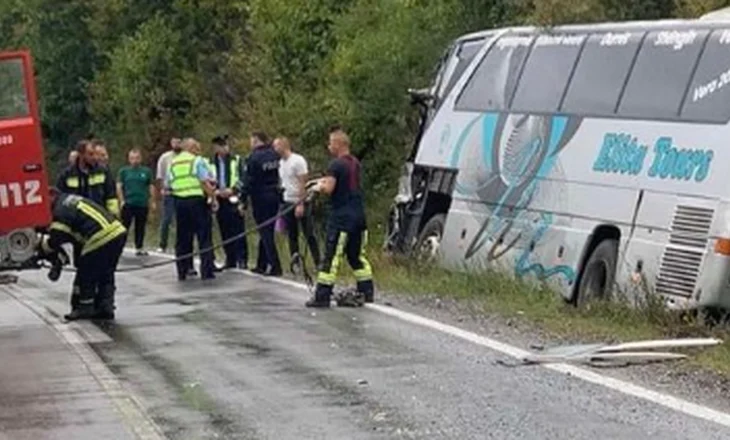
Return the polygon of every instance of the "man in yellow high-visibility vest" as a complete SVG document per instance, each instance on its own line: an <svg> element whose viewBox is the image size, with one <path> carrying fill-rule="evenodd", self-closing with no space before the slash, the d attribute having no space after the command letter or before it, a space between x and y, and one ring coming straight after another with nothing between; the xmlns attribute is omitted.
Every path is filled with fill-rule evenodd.
<svg viewBox="0 0 730 440"><path fill-rule="evenodd" d="M175 202L175 207L177 230L176 256L190 255L193 251L193 240L196 235L199 250L203 251L200 256L201 260L200 270L202 279L215 279L212 245L212 211L217 210L217 202L214 196L215 191L214 180L209 167L204 158L199 155L201 148L199 142L192 138L186 138L181 143L182 151L173 158L168 171L165 184L170 190ZM178 279L182 281L194 273L192 257L177 261ZM207 202L207 198L212 198L213 202L210 206Z"/></svg>

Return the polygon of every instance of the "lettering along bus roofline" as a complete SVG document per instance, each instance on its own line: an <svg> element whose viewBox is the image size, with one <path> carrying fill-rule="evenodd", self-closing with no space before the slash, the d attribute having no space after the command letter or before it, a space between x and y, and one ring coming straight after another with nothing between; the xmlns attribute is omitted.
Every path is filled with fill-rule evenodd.
<svg viewBox="0 0 730 440"><path fill-rule="evenodd" d="M455 39L453 43L457 43L467 40L482 38L487 38L497 32L502 32L518 34L526 33L529 34L544 34L546 30L552 33L584 33L588 32L595 33L614 31L619 32L640 29L648 31L669 27L675 27L679 30L684 28L691 29L697 26L708 27L728 27L728 21L714 20L700 21L696 19L664 19L662 20L639 20L615 22L607 22L591 24L587 22L555 26L550 28L544 28L537 26L523 26L503 27L480 31L464 34Z"/></svg>

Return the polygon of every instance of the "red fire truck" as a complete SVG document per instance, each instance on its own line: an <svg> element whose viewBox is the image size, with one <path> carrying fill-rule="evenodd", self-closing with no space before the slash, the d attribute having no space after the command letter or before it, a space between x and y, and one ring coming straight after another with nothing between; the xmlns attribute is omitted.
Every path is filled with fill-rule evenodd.
<svg viewBox="0 0 730 440"><path fill-rule="evenodd" d="M39 233L51 223L51 212L48 200L48 180L43 149L32 60L29 51L0 52L0 271L37 267L35 257Z"/></svg>

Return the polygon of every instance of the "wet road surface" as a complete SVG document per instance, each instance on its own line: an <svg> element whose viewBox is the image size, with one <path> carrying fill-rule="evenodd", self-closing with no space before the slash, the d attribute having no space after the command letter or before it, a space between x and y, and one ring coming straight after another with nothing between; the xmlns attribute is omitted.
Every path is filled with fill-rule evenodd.
<svg viewBox="0 0 730 440"><path fill-rule="evenodd" d="M216 280L177 282L172 266L118 276L117 323L97 326L84 322L82 334L95 354L159 428L169 439L373 439L406 438L433 439L730 439L730 428L542 368L506 368L494 362L504 356L450 335L405 322L370 309L311 310L303 307L307 292L237 272L223 273ZM27 272L14 288L0 286L1 302L0 352L4 365L0 370L0 440L9 428L28 433L34 424L59 424L74 432L74 436L11 436L6 438L100 438L135 438L124 425L136 425L135 416L124 415L94 384L84 371L73 371L73 354L57 339L56 345L34 344L35 334L51 331L37 322L30 326L27 308L9 306L19 294L52 316L51 321L66 312L71 274L52 285L42 272ZM69 404L72 416L64 418L57 413L40 420L49 399L59 408ZM23 395L22 404L14 403L12 391L19 381L38 390ZM12 358L33 360L32 369L14 364ZM29 420L23 420L21 405L35 409ZM134 265L139 260L124 256L122 265ZM63 374L60 384L53 378Z"/></svg>

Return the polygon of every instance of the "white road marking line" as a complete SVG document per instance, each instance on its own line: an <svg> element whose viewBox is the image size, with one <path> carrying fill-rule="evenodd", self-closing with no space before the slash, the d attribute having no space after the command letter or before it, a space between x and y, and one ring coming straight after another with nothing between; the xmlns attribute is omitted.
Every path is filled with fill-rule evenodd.
<svg viewBox="0 0 730 440"><path fill-rule="evenodd" d="M569 375L587 382L602 386L609 389L663 406L679 412L725 426L730 428L730 414L723 412L679 398L642 387L632 383L607 376L582 368L565 364L547 364L539 366L553 371ZM399 319L408 322L435 330L487 348L514 358L520 359L531 353L520 348L443 323L408 312L377 304L365 304L367 308ZM260 279L309 291L305 284L291 280L280 278L263 276L239 269L232 270ZM169 255L150 251L150 255L167 258L173 258Z"/></svg>
<svg viewBox="0 0 730 440"><path fill-rule="evenodd" d="M60 322L58 318L34 301L31 296L25 294L22 290L39 290L37 289L21 288L17 286L7 286L6 292L36 315L51 328L64 343L71 348L80 359L92 376L100 385L115 405L126 425L139 440L165 440L166 438L162 431L147 413L144 406L139 398L125 388L115 375L89 346L81 334L89 335L81 326L75 327L82 332L75 331L67 325Z"/></svg>

